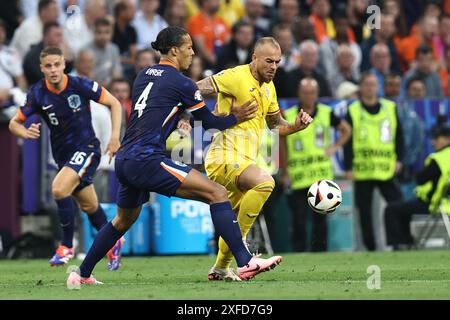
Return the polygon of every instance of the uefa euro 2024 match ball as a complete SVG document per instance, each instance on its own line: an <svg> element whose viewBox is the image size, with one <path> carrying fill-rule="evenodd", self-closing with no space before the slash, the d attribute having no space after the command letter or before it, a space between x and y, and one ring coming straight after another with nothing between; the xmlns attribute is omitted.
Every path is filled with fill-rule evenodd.
<svg viewBox="0 0 450 320"><path fill-rule="evenodd" d="M318 180L310 186L307 196L307 201L312 210L320 214L328 214L333 212L339 207L342 202L342 193L340 187L334 182L330 180Z"/></svg>

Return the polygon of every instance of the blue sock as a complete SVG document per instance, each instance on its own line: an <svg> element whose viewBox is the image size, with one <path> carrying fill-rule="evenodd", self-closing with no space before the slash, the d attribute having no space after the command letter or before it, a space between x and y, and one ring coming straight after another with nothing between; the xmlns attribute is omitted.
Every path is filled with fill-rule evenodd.
<svg viewBox="0 0 450 320"><path fill-rule="evenodd" d="M113 246L124 234L115 229L111 222L109 222L100 230L80 267L80 275L85 278L90 277L95 266L107 253Z"/></svg>
<svg viewBox="0 0 450 320"><path fill-rule="evenodd" d="M62 239L61 244L71 249L73 245L74 228L75 220L75 216L77 208L73 199L72 196L70 196L62 199L55 200L57 204L59 217L60 219L60 224L62 228Z"/></svg>
<svg viewBox="0 0 450 320"><path fill-rule="evenodd" d="M106 215L103 209L99 203L97 210L92 214L88 214L88 218L92 226L98 231L105 225L106 225L108 221L107 220Z"/></svg>
<svg viewBox="0 0 450 320"><path fill-rule="evenodd" d="M235 258L238 266L239 267L245 266L250 260L252 256L244 245L239 225L237 222L237 215L232 209L230 202L216 203L210 205L211 216L215 228L218 234L222 237L229 247Z"/></svg>

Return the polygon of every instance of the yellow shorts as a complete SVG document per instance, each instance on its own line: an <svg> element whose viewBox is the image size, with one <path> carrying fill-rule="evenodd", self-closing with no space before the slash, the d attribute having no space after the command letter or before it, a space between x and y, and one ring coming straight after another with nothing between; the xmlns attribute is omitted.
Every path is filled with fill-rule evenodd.
<svg viewBox="0 0 450 320"><path fill-rule="evenodd" d="M222 164L214 161L214 155L207 155L205 162L205 168L208 178L220 184L226 188L228 192L228 197L231 203L233 210L237 211L239 207L242 198L244 194L237 186L237 182L240 175L248 166L255 163L250 161L242 159L237 161L233 164Z"/></svg>

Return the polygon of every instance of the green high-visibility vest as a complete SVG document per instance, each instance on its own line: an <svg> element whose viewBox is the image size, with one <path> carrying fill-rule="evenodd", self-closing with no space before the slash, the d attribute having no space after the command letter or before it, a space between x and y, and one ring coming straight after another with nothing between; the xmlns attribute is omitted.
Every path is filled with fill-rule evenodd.
<svg viewBox="0 0 450 320"><path fill-rule="evenodd" d="M268 174L273 175L277 173L278 168L278 145L277 140L278 142L278 137L272 137L276 134L273 132L266 126L265 131L261 136L259 153L257 158L256 165L260 168L266 171ZM277 152L275 155L273 152ZM274 147L274 142L276 144Z"/></svg>
<svg viewBox="0 0 450 320"><path fill-rule="evenodd" d="M397 125L396 110L396 103L385 99L380 99L381 108L377 114L373 115L365 110L360 101L356 101L349 106L349 111L353 125L353 160L352 169L355 180L374 180L385 181L393 178L395 170L395 165L397 158L395 147Z"/></svg>
<svg viewBox="0 0 450 320"><path fill-rule="evenodd" d="M325 150L329 145L329 134L331 123L331 114L332 110L329 106L322 104L318 104L316 114L312 123L306 129L287 136L286 138L287 146L287 171L292 183L291 186L293 190L308 188L311 184L320 179L333 179L332 163L330 159L324 155ZM291 123L294 123L299 110L297 105L286 110L284 115L286 120Z"/></svg>
<svg viewBox="0 0 450 320"><path fill-rule="evenodd" d="M430 196L430 192L433 186L431 181L429 181L423 185L419 185L416 189L416 196L423 201L429 204L429 209L430 213L435 213L438 211L441 200L442 199L442 204L446 213L450 215L450 200L446 199L443 199L446 195L444 194L447 185L450 178L450 147L447 147L439 151L431 154L430 154L425 161L425 166L428 166L431 160L435 160L441 172L441 175L439 179L434 193Z"/></svg>

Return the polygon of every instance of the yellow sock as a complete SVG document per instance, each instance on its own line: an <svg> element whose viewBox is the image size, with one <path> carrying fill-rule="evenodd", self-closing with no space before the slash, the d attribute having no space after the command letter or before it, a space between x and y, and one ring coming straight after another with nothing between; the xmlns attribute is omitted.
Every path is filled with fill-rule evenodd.
<svg viewBox="0 0 450 320"><path fill-rule="evenodd" d="M261 210L274 188L274 182L264 182L247 191L241 201L238 216L238 221L243 239L245 238L259 214ZM220 237L218 245L219 251L216 260L215 266L219 268L229 268L233 259L233 256L228 246L222 238Z"/></svg>

